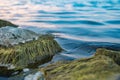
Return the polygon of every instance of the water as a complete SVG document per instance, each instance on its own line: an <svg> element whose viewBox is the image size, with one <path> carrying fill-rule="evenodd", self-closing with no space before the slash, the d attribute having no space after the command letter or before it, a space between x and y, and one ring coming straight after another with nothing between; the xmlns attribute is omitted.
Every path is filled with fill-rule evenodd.
<svg viewBox="0 0 120 80"><path fill-rule="evenodd" d="M83 57L88 57L92 55L98 47L105 47L107 48L120 50L120 0L15 0L0 0L0 19L3 19L8 20L16 24L20 25L20 27L27 29L32 30L38 33L51 33L56 36L56 40L60 43L59 44L67 51L62 53L55 56L54 55L53 61L62 60L70 60L77 59Z"/></svg>

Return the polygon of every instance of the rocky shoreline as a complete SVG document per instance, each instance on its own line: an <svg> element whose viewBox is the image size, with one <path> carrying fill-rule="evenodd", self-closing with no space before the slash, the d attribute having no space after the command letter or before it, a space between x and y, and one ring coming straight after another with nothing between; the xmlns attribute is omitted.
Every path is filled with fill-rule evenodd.
<svg viewBox="0 0 120 80"><path fill-rule="evenodd" d="M120 74L120 64L118 63L120 59L120 51L116 51L110 50L103 48L98 48L94 55L92 57L86 58L70 61L61 61L54 63L49 63L48 65L39 67L40 68L34 69L25 73L21 73L20 75L14 76L9 78L9 80L119 80Z"/></svg>
<svg viewBox="0 0 120 80"><path fill-rule="evenodd" d="M96 51L94 55L88 58L86 58L70 61L61 61L53 63L50 63L45 66L42 66L38 67L38 66L48 62L52 59L54 55L62 51L64 51L63 50L59 44L54 40L54 36L48 34L44 35L39 35L33 32L28 30L20 29L19 27L12 23L7 21L1 20L0 21L0 39L1 37L0 44L0 76L3 76L8 77L8 80L118 80L120 76L120 50L118 47L115 51L111 45L110 48L110 49L101 48L97 47L97 49L95 46Z"/></svg>
<svg viewBox="0 0 120 80"><path fill-rule="evenodd" d="M95 54L95 55L89 58L86 58L72 61L68 62L67 61L59 62L52 64L48 65L47 67L43 68L45 75L46 80L117 80L115 76L115 75L119 75L120 77L120 51L115 51L102 48L98 48Z"/></svg>
<svg viewBox="0 0 120 80"><path fill-rule="evenodd" d="M10 76L15 72L20 73L22 70L23 69L27 67L28 68L35 68L39 65L47 62L50 61L55 54L62 51L62 49L56 41L55 41L53 36L51 35L38 35L35 33L31 31L18 28L11 26L10 26L6 24L5 27L1 27L0 30L0 39L1 37L0 44L0 76ZM1 21L0 23L2 23Z"/></svg>

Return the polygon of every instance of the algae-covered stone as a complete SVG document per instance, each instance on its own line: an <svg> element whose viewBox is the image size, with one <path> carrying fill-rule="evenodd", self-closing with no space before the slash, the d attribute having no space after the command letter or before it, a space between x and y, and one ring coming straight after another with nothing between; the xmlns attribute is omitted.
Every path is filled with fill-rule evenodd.
<svg viewBox="0 0 120 80"><path fill-rule="evenodd" d="M2 27L9 26L18 27L18 25L16 25L8 21L4 20L1 20L0 18L0 29Z"/></svg>
<svg viewBox="0 0 120 80"><path fill-rule="evenodd" d="M0 47L0 62L2 65L0 66L4 66L9 68L9 65L13 65L16 67L12 70L17 70L22 69L26 67L31 68L35 68L39 65L49 61L52 59L53 55L63 50L61 48L58 44L54 39L52 36L46 35L42 35L44 36L40 36L38 40L36 40L24 43L25 44L21 44L10 47L4 48L5 47Z"/></svg>
<svg viewBox="0 0 120 80"><path fill-rule="evenodd" d="M7 27L1 27L0 30L0 69L0 75L6 75L10 76L13 72L17 71L21 71L22 69L26 67L29 68L35 68L39 65L49 61L52 59L53 55L61 51L62 51L62 49L56 41L55 41L53 36L51 35L39 35L34 32L27 30L10 26L5 26Z"/></svg>
<svg viewBox="0 0 120 80"><path fill-rule="evenodd" d="M52 64L44 68L44 72L46 73L46 80L115 80L116 78L115 76L119 74L120 74L120 67L118 61L119 63L120 58L115 59L117 58L115 57L120 57L120 53L119 51L115 51L104 49L97 49L97 51L93 57L89 58L88 58L77 60L70 62L58 62L54 64Z"/></svg>
<svg viewBox="0 0 120 80"><path fill-rule="evenodd" d="M60 46L58 44L54 39L51 35L51 37L47 35L42 35L44 36L40 36L38 40L35 40L31 41L21 44L10 47L4 48L5 47L0 47L0 63L3 64L13 64L13 65L18 67L16 68L22 68L26 66L30 67L34 67L36 65L33 63L43 63L49 61L55 53L60 52L62 50Z"/></svg>
<svg viewBox="0 0 120 80"><path fill-rule="evenodd" d="M103 55L113 59L119 66L120 64L120 51L118 52L119 51L114 51L101 48L100 48L98 49L97 50L97 51L95 55L95 56L99 55Z"/></svg>

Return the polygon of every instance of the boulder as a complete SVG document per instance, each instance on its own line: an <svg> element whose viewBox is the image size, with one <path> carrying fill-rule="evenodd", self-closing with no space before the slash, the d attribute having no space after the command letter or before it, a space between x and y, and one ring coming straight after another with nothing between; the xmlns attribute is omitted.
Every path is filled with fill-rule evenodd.
<svg viewBox="0 0 120 80"><path fill-rule="evenodd" d="M106 56L114 60L116 64L120 65L120 51L118 51L108 50L104 48L101 48L97 49L97 50L95 54L95 56L102 55Z"/></svg>
<svg viewBox="0 0 120 80"><path fill-rule="evenodd" d="M19 28L15 28L10 26L8 26L0 28L0 45L3 46L9 47L10 46L16 45L20 43L24 43L29 41L36 40L38 39L39 35L34 32L32 32L32 31Z"/></svg>
<svg viewBox="0 0 120 80"><path fill-rule="evenodd" d="M34 40L34 41L27 42L23 44L16 45L11 47L3 48L5 47L0 47L0 64L1 64L0 66L4 66L8 68L8 69L12 69L10 67L12 64L16 70L22 69L26 67L31 68L35 68L39 65L49 61L52 59L53 55L63 50L61 48L58 44L54 39L54 38L51 37L46 35L42 35L44 36L40 36L38 40Z"/></svg>
<svg viewBox="0 0 120 80"><path fill-rule="evenodd" d="M30 74L25 77L24 80L45 80L44 75L42 72L39 71L34 74Z"/></svg>
<svg viewBox="0 0 120 80"><path fill-rule="evenodd" d="M43 68L45 75L44 75L46 79L47 80L116 80L116 75L119 75L120 73L120 67L119 63L120 59L120 51L115 51L104 49L100 48L102 49L97 49L97 50L94 56L90 57L91 58L86 58L82 59L69 62L59 62L52 64L48 65L48 66ZM118 79L118 76L117 77Z"/></svg>
<svg viewBox="0 0 120 80"><path fill-rule="evenodd" d="M0 30L0 75L3 76L11 76L14 72L19 71L18 73L24 70L21 69L28 68L37 68L39 65L44 63L50 61L55 54L62 51L62 49L56 41L55 41L53 36L51 35L45 34L47 35L39 35L34 32L27 30L19 28L11 27L12 26L8 26L4 27L1 27Z"/></svg>
<svg viewBox="0 0 120 80"><path fill-rule="evenodd" d="M1 20L0 18L0 28L3 27L7 26L18 27L18 25L16 25L8 21L4 20Z"/></svg>

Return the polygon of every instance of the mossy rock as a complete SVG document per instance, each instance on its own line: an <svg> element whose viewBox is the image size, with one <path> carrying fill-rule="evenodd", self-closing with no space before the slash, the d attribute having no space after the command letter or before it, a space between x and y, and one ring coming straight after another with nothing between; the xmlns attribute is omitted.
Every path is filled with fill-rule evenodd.
<svg viewBox="0 0 120 80"><path fill-rule="evenodd" d="M97 49L97 51L95 55L93 56L94 57L88 58L77 60L70 62L58 62L54 64L48 65L47 67L43 68L43 72L45 73L46 79L47 80L114 80L117 78L114 76L120 74L120 68L119 64L118 64L115 62L120 60L120 58L119 58L116 60L113 56L117 55L118 56L120 57L119 53L120 53L119 51L114 51L103 49ZM103 53L104 50L104 55ZM112 57L111 55L112 53Z"/></svg>
<svg viewBox="0 0 120 80"><path fill-rule="evenodd" d="M102 55L106 56L113 59L119 66L120 64L120 51L117 51L109 50L102 48L98 48L100 49L97 49L95 56Z"/></svg>
<svg viewBox="0 0 120 80"><path fill-rule="evenodd" d="M0 18L0 28L3 27L7 26L18 27L18 25L16 25L8 21L4 20L1 20Z"/></svg>
<svg viewBox="0 0 120 80"><path fill-rule="evenodd" d="M15 72L19 72L17 73L18 75L21 71L22 73L22 69L17 70L11 69L7 69L7 67L0 67L0 76L5 77L9 77L13 75L14 77L13 73Z"/></svg>
<svg viewBox="0 0 120 80"><path fill-rule="evenodd" d="M55 55L57 53L62 51L62 49L56 41L55 41L53 36L49 35L44 35L40 36L38 40L30 41L25 43L21 43L21 44L9 47L0 47L0 63L3 64L11 64L15 66L15 69L13 70L18 70L22 69L26 67L31 68L35 68L39 65L49 61L52 59L53 55Z"/></svg>

